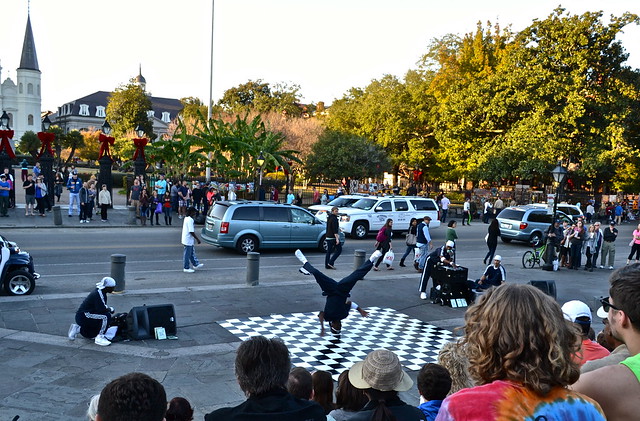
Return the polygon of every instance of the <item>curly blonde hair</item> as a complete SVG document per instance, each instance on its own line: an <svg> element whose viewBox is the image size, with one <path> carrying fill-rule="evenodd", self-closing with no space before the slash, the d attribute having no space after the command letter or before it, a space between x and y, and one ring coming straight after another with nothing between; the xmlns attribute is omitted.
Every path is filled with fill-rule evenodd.
<svg viewBox="0 0 640 421"><path fill-rule="evenodd" d="M573 326L564 319L561 309L557 302L531 285L506 284L499 287L488 290L477 303L469 308L465 316L465 336L462 342L469 360L469 371L479 384L486 384L498 380L508 380L519 382L541 395L546 395L553 387L570 385L577 381L580 373L578 363L573 361L572 356L579 348L580 338Z"/></svg>
<svg viewBox="0 0 640 421"><path fill-rule="evenodd" d="M450 395L462 389L469 388L475 386L474 382L471 378L469 372L469 361L464 351L464 347L461 344L459 340L448 342L440 349L437 362L449 371L452 381L451 388L448 395Z"/></svg>

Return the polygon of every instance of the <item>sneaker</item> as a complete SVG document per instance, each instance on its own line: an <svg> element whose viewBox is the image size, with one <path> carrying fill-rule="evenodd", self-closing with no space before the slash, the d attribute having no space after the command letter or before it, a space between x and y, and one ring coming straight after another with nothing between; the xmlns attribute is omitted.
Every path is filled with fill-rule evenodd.
<svg viewBox="0 0 640 421"><path fill-rule="evenodd" d="M304 265L306 262L307 264L307 259L302 252L298 249L295 252L295 257Z"/></svg>
<svg viewBox="0 0 640 421"><path fill-rule="evenodd" d="M420 298L421 300L425 300L427 299L427 295L426 292L421 292L420 294Z"/></svg>
<svg viewBox="0 0 640 421"><path fill-rule="evenodd" d="M198 269L204 267L204 263L200 263L193 268Z"/></svg>
<svg viewBox="0 0 640 421"><path fill-rule="evenodd" d="M107 220L106 219L102 219L101 222L107 222Z"/></svg>
<svg viewBox="0 0 640 421"><path fill-rule="evenodd" d="M325 268L327 269L336 270L336 269L333 265L329 264L324 266L326 267Z"/></svg>
<svg viewBox="0 0 640 421"><path fill-rule="evenodd" d="M80 224L84 223L84 220L80 220L79 222Z"/></svg>
<svg viewBox="0 0 640 421"><path fill-rule="evenodd" d="M183 272L188 273L194 273L195 271L196 270L192 269L188 268L190 269L183 269Z"/></svg>
<svg viewBox="0 0 640 421"><path fill-rule="evenodd" d="M76 337L80 330L80 326L78 324L74 323L72 323L68 331L68 336L69 340L75 340Z"/></svg>
<svg viewBox="0 0 640 421"><path fill-rule="evenodd" d="M311 275L311 273L302 267L301 267L297 270L301 273L305 275Z"/></svg>
<svg viewBox="0 0 640 421"><path fill-rule="evenodd" d="M369 259L372 262L374 262L382 256L382 252L379 250L377 250L373 252Z"/></svg>
<svg viewBox="0 0 640 421"><path fill-rule="evenodd" d="M600 269L604 269L604 266L602 265L599 266Z"/></svg>
<svg viewBox="0 0 640 421"><path fill-rule="evenodd" d="M608 268L609 270L613 270L615 268L613 266L609 266Z"/></svg>
<svg viewBox="0 0 640 421"><path fill-rule="evenodd" d="M111 344L111 342L102 335L97 335L94 341L96 345L103 346L107 346Z"/></svg>

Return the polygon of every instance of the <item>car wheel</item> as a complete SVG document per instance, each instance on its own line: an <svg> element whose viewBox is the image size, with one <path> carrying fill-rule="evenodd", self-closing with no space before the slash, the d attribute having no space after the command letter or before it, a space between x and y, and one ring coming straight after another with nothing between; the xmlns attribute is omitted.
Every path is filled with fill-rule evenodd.
<svg viewBox="0 0 640 421"><path fill-rule="evenodd" d="M325 238L321 240L318 247L319 249L319 251L323 252L326 254L328 247L326 238Z"/></svg>
<svg viewBox="0 0 640 421"><path fill-rule="evenodd" d="M539 233L533 233L530 238L530 244L535 247L537 248L538 247L542 244L543 239L541 234Z"/></svg>
<svg viewBox="0 0 640 421"><path fill-rule="evenodd" d="M32 274L30 274L27 270L19 269L20 270L15 270L9 273L5 282L5 290L8 295L18 296L21 295L28 295L32 293L35 288L35 280Z"/></svg>
<svg viewBox="0 0 640 421"><path fill-rule="evenodd" d="M252 235L243 235L238 241L236 245L236 249L242 254L246 254L250 252L254 252L258 250L258 241L256 237Z"/></svg>
<svg viewBox="0 0 640 421"><path fill-rule="evenodd" d="M369 225L365 222L356 222L352 229L352 236L357 239L364 239L367 237L369 229L368 226Z"/></svg>
<svg viewBox="0 0 640 421"><path fill-rule="evenodd" d="M502 237L501 237L502 242L507 243L509 243L513 240L508 238Z"/></svg>

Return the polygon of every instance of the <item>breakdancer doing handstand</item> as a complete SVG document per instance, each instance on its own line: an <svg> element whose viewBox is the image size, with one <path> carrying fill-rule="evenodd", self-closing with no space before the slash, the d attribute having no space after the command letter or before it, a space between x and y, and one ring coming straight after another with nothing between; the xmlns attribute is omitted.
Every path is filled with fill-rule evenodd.
<svg viewBox="0 0 640 421"><path fill-rule="evenodd" d="M309 275L313 274L323 293L327 297L324 310L318 314L321 326L320 336L325 335L324 320L329 322L331 333L336 334L340 334L342 326L341 321L348 316L350 309L355 309L365 318L369 314L355 303L349 300L350 292L358 280L363 279L366 274L372 269L373 263L383 254L377 249L365 263L349 275L338 282L327 276L311 265L300 250L296 250L295 255L304 265L298 270L305 275Z"/></svg>

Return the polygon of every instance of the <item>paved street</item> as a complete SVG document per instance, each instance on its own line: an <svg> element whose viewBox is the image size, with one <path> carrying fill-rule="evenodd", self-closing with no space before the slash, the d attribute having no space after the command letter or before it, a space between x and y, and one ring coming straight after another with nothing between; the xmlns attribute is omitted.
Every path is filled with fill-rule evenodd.
<svg viewBox="0 0 640 421"><path fill-rule="evenodd" d="M42 274L33 295L25 297L0 296L0 369L3 374L0 384L0 419L11 419L15 414L26 420L82 420L89 398L112 379L130 371L144 371L162 382L169 396L186 396L196 408L196 419L215 408L239 403L243 398L233 375L234 352L240 340L219 325L221 321L233 318L319 311L325 302L314 280L297 273L299 264L292 252L262 252L260 264L260 284L255 287L246 287L246 258L235 253L203 244L195 248L205 267L193 274L182 273L181 265L180 226L126 227L126 211L122 205L113 210L108 224L94 223L86 225L71 224L64 218L62 227L34 228L33 219L16 216L2 221L13 225L0 227L0 232L34 255L37 271ZM127 256L125 293L108 297L117 312L128 312L133 306L170 303L175 305L179 339L161 341L151 340L116 343L102 349L86 339L68 340L66 334L77 307L96 282L110 272L110 254L121 253ZM463 323L464 310L438 306L417 298L418 275L411 267L399 268L393 271L370 272L353 290L353 298L364 307L388 307L441 328L454 329ZM559 302L581 298L595 309L594 296L606 295L609 270L545 272L539 269L522 269L521 256L529 248L522 244L499 244L497 253L502 254L510 282L524 283L534 279L555 279ZM458 226L458 263L469 268L469 277L478 278L484 268L482 261L487 248L484 241L487 225L477 223L469 227ZM333 277L344 277L352 269L354 249L373 250L374 238L363 241L348 240ZM620 229L617 264L625 262L632 227L625 223ZM321 267L323 255L312 250L308 254L310 262ZM436 243L443 243L445 227L432 230ZM408 402L417 403L416 387L403 396ZM405 249L398 238L395 243L396 256Z"/></svg>

